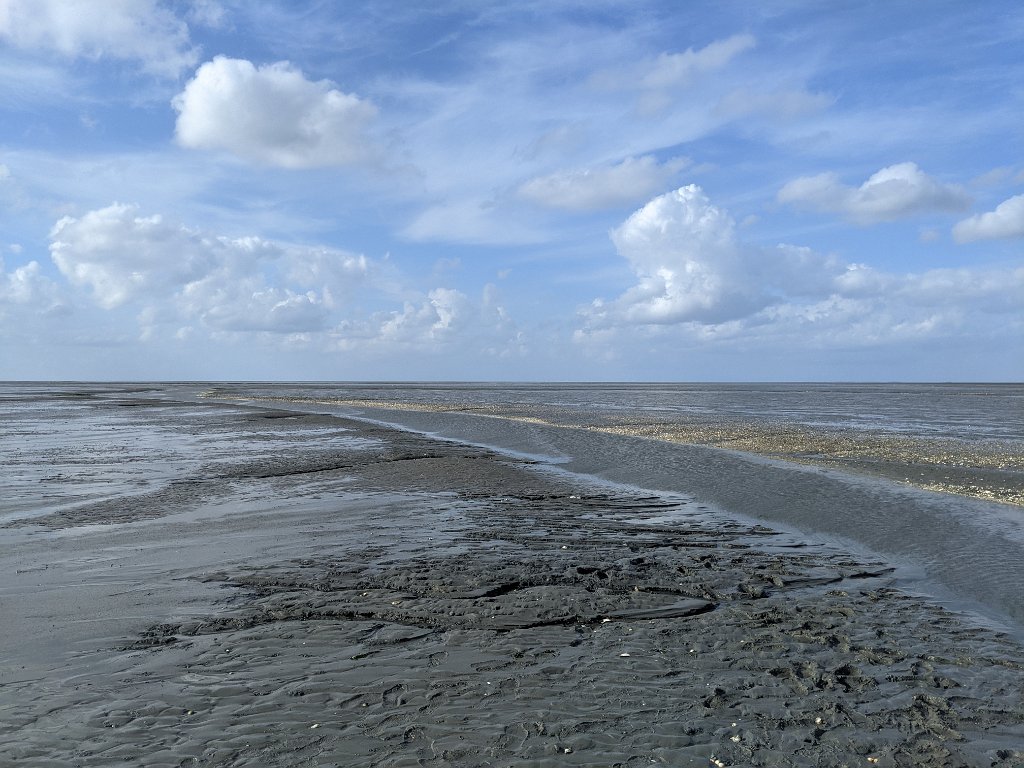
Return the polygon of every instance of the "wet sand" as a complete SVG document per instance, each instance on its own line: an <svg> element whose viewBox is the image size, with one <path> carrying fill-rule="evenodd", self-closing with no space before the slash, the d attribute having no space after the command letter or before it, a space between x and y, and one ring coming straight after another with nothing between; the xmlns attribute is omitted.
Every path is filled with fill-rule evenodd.
<svg viewBox="0 0 1024 768"><path fill-rule="evenodd" d="M161 445L169 476L123 493L7 520L0 532L5 623L0 640L0 764L107 766L649 766L1018 766L1024 764L1024 651L1015 641L899 589L889 565L790 534L726 518L688 498L604 484L480 449L351 420L268 408L185 403L110 393L84 397L80 417L123 426L123 439L82 452L50 446L46 455L85 474L123 454L130 436Z"/></svg>
<svg viewBox="0 0 1024 768"><path fill-rule="evenodd" d="M1019 445L997 440L970 441L891 434L879 431L817 428L793 423L724 419L719 415L677 414L672 421L662 421L657 414L625 419L606 414L581 420L579 413L554 407L491 405L467 402L460 405L430 404L381 399L272 397L271 402L314 403L386 411L466 412L557 426L588 429L604 433L740 451L766 457L863 474L936 491L1024 507L1024 459ZM260 398L232 393L231 389L219 388L207 391L210 396L254 402Z"/></svg>

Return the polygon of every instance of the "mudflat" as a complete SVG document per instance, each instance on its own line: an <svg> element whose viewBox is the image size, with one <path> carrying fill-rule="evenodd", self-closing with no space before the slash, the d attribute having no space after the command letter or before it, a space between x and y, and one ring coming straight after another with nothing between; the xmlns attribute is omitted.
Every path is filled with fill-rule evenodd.
<svg viewBox="0 0 1024 768"><path fill-rule="evenodd" d="M23 423L11 474L27 489L30 469L48 461L66 497L35 501L31 514L8 513L0 531L3 627L0 636L0 763L39 766L650 766L1018 766L1024 764L1024 649L1012 638L900 590L889 565L805 538L718 515L693 499L610 484L486 450L349 419L251 405L185 402L143 392L86 391ZM47 437L29 427L63 420Z"/></svg>

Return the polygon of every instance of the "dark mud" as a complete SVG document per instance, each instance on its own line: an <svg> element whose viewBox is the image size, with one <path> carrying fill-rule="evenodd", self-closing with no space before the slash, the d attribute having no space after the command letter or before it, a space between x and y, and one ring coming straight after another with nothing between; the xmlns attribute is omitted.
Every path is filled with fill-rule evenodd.
<svg viewBox="0 0 1024 768"><path fill-rule="evenodd" d="M474 448L340 419L252 408L159 406L134 398L132 430L155 430L178 470L161 484L117 501L85 502L52 513L11 520L1 536L18 545L1 556L19 575L5 587L5 600L32 591L56 553L66 562L51 586L68 589L84 574L101 587L92 604L62 604L72 645L43 659L29 649L39 624L31 610L15 617L24 633L0 635L0 764L43 766L650 766L1018 766L1024 763L1024 652L1015 642L897 589L890 566L812 541L716 516L691 499L603 485ZM120 610L107 595L140 588L156 594L115 630L82 631L80 617ZM103 557L131 569L130 584L71 566ZM90 414L123 407L106 392Z"/></svg>

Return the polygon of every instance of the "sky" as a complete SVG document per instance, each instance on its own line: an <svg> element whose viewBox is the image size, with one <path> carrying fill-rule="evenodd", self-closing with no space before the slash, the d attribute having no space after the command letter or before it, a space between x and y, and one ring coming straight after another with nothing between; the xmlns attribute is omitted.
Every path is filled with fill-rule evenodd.
<svg viewBox="0 0 1024 768"><path fill-rule="evenodd" d="M1024 373L1024 5L1011 1L626 1L347 0L0 0L0 378L10 380L1021 381Z"/></svg>

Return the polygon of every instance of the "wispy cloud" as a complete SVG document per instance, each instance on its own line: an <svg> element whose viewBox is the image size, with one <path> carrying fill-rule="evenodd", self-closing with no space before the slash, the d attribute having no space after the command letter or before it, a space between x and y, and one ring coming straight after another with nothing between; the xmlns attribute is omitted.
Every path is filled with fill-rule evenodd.
<svg viewBox="0 0 1024 768"><path fill-rule="evenodd" d="M147 72L174 78L185 69L193 66L198 56L196 48L191 44L188 26L172 12L152 0L79 0L73 3L62 0L6 0L0 7L0 38L21 49L32 52L52 51L69 58L101 59L106 58L135 61Z"/></svg>
<svg viewBox="0 0 1024 768"><path fill-rule="evenodd" d="M592 76L590 81L597 89L616 91L634 91L639 93L638 109L642 114L652 115L661 112L671 104L677 91L691 87L702 78L722 69L738 56L756 45L756 40L752 34L744 33L713 41L698 49L691 47L679 52L664 52L635 64L600 70Z"/></svg>
<svg viewBox="0 0 1024 768"><path fill-rule="evenodd" d="M523 198L547 207L581 211L612 208L642 200L663 187L690 163L685 159L675 159L660 165L652 155L636 158L627 158L618 164L578 170L563 171L531 179L519 187L518 194Z"/></svg>
<svg viewBox="0 0 1024 768"><path fill-rule="evenodd" d="M540 226L527 220L522 212L502 210L493 199L479 199L471 198L456 200L428 207L416 215L400 233L404 239L420 242L443 242L479 245L520 245L542 242L549 238Z"/></svg>

